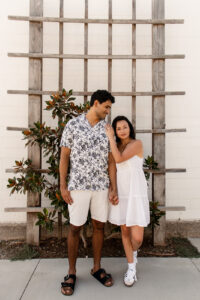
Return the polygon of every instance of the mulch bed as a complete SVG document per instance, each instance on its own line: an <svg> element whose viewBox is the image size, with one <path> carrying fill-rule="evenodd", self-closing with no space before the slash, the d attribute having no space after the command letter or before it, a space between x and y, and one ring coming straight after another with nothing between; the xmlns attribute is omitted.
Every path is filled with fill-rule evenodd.
<svg viewBox="0 0 200 300"><path fill-rule="evenodd" d="M66 238L59 240L56 238L51 238L44 241L41 241L40 246L29 246L23 241L16 240L8 241L0 241L0 259L12 259L16 260L20 259L41 258L67 258L67 242ZM186 239L182 238L172 238L166 240L166 246L152 246L151 239L145 239L141 248L140 249L138 256L143 257L147 257L151 256L156 257L175 257L179 256L184 257L200 257L200 255L195 247L192 246L190 242ZM117 238L105 239L103 250L102 253L102 257L121 257L125 256L122 244L121 239ZM92 246L91 239L87 239L87 246L86 250L83 246L82 240L80 242L79 253L79 257L92 257Z"/></svg>

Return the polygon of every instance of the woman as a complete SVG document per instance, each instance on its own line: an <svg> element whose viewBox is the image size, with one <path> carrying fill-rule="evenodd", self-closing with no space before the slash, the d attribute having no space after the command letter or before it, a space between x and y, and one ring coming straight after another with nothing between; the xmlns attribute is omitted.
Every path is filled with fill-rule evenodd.
<svg viewBox="0 0 200 300"><path fill-rule="evenodd" d="M123 116L118 116L113 121L112 126L108 124L106 126L106 133L109 139L111 150L117 166L117 181L119 204L117 205L110 205L109 220L112 223L121 226L122 239L124 248L128 263L128 269L124 276L124 282L126 286L132 286L137 279L136 274L137 252L138 249L141 245L143 240L144 228L148 225L150 220L149 207L149 203L147 193L147 184L143 170L143 148L141 140L136 140L133 127L129 120Z"/></svg>

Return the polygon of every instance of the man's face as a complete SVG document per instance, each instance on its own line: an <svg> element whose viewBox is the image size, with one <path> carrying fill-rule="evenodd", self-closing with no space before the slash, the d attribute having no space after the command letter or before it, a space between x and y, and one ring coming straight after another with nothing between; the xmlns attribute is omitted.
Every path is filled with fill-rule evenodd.
<svg viewBox="0 0 200 300"><path fill-rule="evenodd" d="M109 114L111 110L112 102L110 100L106 100L108 101L102 103L102 104L97 101L99 100L95 100L94 106L95 104L95 109L97 117L101 120L105 119L105 117Z"/></svg>

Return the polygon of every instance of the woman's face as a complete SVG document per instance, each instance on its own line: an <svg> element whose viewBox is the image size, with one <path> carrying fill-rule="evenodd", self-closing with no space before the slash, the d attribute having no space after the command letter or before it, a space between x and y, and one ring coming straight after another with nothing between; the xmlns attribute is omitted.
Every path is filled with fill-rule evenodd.
<svg viewBox="0 0 200 300"><path fill-rule="evenodd" d="M120 120L122 121L118 121L116 125L116 131L117 137L118 137L123 140L123 139L127 139L130 135L130 129L128 123L124 120Z"/></svg>

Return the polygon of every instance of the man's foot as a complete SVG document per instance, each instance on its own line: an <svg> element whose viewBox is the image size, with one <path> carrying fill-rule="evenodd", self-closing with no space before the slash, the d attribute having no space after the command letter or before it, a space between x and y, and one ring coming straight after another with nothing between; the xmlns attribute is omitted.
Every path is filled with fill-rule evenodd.
<svg viewBox="0 0 200 300"><path fill-rule="evenodd" d="M101 268L95 272L92 269L91 271L91 275L96 278L99 282L103 284L104 286L109 287L113 285L113 281L111 275L112 274L107 274L105 270Z"/></svg>
<svg viewBox="0 0 200 300"><path fill-rule="evenodd" d="M61 283L61 293L64 295L69 296L73 294L76 281L76 275L74 274L70 274L64 277L64 282Z"/></svg>
<svg viewBox="0 0 200 300"><path fill-rule="evenodd" d="M129 287L131 287L134 283L135 282L137 281L136 272L136 265L135 263L133 269L129 268L128 269L124 276L124 284Z"/></svg>

